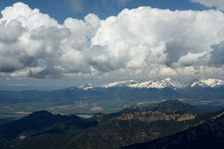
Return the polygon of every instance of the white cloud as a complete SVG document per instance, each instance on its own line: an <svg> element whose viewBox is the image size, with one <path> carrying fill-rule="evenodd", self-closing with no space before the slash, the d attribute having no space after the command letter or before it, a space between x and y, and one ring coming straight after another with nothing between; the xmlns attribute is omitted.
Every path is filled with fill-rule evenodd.
<svg viewBox="0 0 224 149"><path fill-rule="evenodd" d="M221 10L224 10L224 1L222 0L191 0L194 2L199 3L206 6L207 7L214 7Z"/></svg>
<svg viewBox="0 0 224 149"><path fill-rule="evenodd" d="M142 7L140 8L131 10L125 9L116 17L110 17L103 21L102 20L101 26L93 39L92 38L93 44L98 45L106 46L106 49L110 55L107 59L111 59L112 63L121 60L125 60L120 63L130 70L132 68L139 69L151 69L156 70L151 65L162 65L176 69L176 67L207 65L208 55L210 53L212 45L223 41L224 37L222 34L224 32L223 19L224 16L222 12L213 10L207 11L172 11L168 10L154 9L147 7Z"/></svg>
<svg viewBox="0 0 224 149"><path fill-rule="evenodd" d="M131 10L125 9L116 16L109 17L104 20L100 20L95 14L89 14L82 20L71 18L67 18L62 25L46 14L41 13L38 9L32 9L28 6L22 3L17 3L12 6L5 8L2 12L2 17L0 20L0 76L5 77L23 77L21 76L44 78L59 77L75 75L95 75L95 77L108 76L133 76L151 77L155 76L200 75L204 73L204 68L208 68L211 75L216 75L224 72L223 67L223 62L212 61L218 55L223 54L221 46L213 46L221 44L224 39L224 14L218 10L198 11L174 11L158 9L154 9L149 7L141 7Z"/></svg>

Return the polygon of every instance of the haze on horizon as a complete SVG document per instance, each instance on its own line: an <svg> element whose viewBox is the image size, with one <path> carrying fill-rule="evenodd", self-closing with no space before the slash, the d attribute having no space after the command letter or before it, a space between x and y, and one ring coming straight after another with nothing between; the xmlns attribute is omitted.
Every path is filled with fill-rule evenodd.
<svg viewBox="0 0 224 149"><path fill-rule="evenodd" d="M141 80L153 78L185 78L189 79L196 78L224 78L224 1L220 0L209 1L207 0L184 0L183 2L167 1L159 0L156 4L153 0L148 2L129 0L116 0L111 3L107 0L94 1L68 0L62 2L56 1L53 7L57 8L61 6L60 10L65 10L69 9L70 13L66 12L64 20L59 12L55 12L55 16L51 16L53 10L44 8L44 3L40 4L33 3L29 1L15 2L9 4L4 1L1 7L0 28L0 89L11 89L16 86L20 88L56 88L79 85L90 82L97 84L101 84L107 82L130 79ZM102 14L107 7L112 10ZM182 3L187 4L184 8ZM110 8L116 8L114 11Z"/></svg>

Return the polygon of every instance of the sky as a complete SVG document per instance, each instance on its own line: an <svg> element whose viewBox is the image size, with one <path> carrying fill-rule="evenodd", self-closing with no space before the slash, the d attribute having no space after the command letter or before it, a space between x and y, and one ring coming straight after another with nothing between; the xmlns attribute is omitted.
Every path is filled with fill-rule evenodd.
<svg viewBox="0 0 224 149"><path fill-rule="evenodd" d="M176 10L176 9L181 10L185 10L189 9L200 10L205 9L207 8L202 5L200 5L196 3L192 3L187 0L44 0L44 2L40 0L22 0L24 1L18 0L1 0L0 8L1 10L8 6L10 6L17 2L22 2L28 5L31 9L38 8L43 13L45 13L49 15L57 20L61 23L63 23L66 18L69 17L77 18L82 19L89 13L93 13L100 17L102 19L104 19L108 17L113 15L117 15L119 12L125 8L130 8L128 9L136 8L140 6L149 6L158 8Z"/></svg>
<svg viewBox="0 0 224 149"><path fill-rule="evenodd" d="M1 12L0 21L0 90L48 89L54 89L72 86L76 86L87 83L100 84L116 81L133 79L137 80L160 79L169 77L174 78L190 79L197 78L216 78L223 79L224 75L224 0L104 0L44 0L46 1L24 0L19 1L13 0L0 0L0 8Z"/></svg>

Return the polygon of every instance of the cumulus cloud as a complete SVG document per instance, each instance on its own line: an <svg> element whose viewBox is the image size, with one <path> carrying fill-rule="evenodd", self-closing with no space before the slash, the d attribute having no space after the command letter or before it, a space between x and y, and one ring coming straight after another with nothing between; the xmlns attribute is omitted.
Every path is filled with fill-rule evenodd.
<svg viewBox="0 0 224 149"><path fill-rule="evenodd" d="M216 75L224 72L223 67L223 60L224 22L224 14L220 11L216 10L200 11L175 11L151 8L152 7L141 7L131 10L125 9L116 16L112 16L102 20L94 14L88 14L83 20L72 18L67 18L62 25L46 14L41 13L38 9L31 9L26 4L20 3L16 3L12 6L6 8L1 12L2 16L0 20L0 76L5 77L29 77L44 78L61 77L75 75L87 75L98 76L119 74L123 76L136 75L145 75L145 77L156 76L197 75L204 74L206 70Z"/></svg>
<svg viewBox="0 0 224 149"><path fill-rule="evenodd" d="M210 57L211 55L210 59L210 63L213 65L223 67L224 65L224 42L222 42L216 45L212 46L212 51L210 53Z"/></svg>
<svg viewBox="0 0 224 149"><path fill-rule="evenodd" d="M194 66L204 66L208 65L209 59L209 55L212 45L223 41L223 37L222 33L224 28L223 23L223 12L211 10L207 11L172 11L168 10L154 9L147 7L140 7L140 8L131 10L125 9L117 17L110 17L101 22L101 26L92 40L94 45L101 45L105 46L110 55L108 58L117 59L113 62L117 62L122 59L120 67L125 66L125 68L138 70L140 69L155 70L155 66L161 70L157 72L159 76L166 66L172 69L172 74L177 71L177 67Z"/></svg>
<svg viewBox="0 0 224 149"><path fill-rule="evenodd" d="M12 7L8 7L3 10L0 25L0 33L1 31L0 40L0 70L2 75L6 74L10 75L15 74L41 78L48 77L59 77L63 75L63 73L82 72L88 72L88 68L83 69L88 66L83 57L84 55L83 50L90 47L90 39L94 34L94 30L98 29L99 21L98 17L93 14L90 14L83 20L74 19L70 18L66 19L64 24L60 24L55 20L45 14L40 13L38 9L33 10L23 3L15 3Z"/></svg>
<svg viewBox="0 0 224 149"><path fill-rule="evenodd" d="M199 3L206 6L207 7L214 7L221 10L224 10L224 1L222 0L191 0L194 2Z"/></svg>

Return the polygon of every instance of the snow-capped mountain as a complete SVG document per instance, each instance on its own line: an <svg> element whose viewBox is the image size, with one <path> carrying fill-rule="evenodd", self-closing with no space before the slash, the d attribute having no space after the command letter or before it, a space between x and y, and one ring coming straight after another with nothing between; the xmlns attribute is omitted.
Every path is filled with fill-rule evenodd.
<svg viewBox="0 0 224 149"><path fill-rule="evenodd" d="M128 81L123 81L110 83L102 86L106 88L117 87L123 87L138 88L160 88L173 87L170 83L164 80L159 81L155 80L157 81L150 81L152 80L147 81L139 82L132 80L126 80Z"/></svg>
<svg viewBox="0 0 224 149"><path fill-rule="evenodd" d="M119 87L132 87L130 86L135 85L139 82L132 80L126 80L128 81L123 81L115 82L103 85L102 87L106 88Z"/></svg>
<svg viewBox="0 0 224 149"><path fill-rule="evenodd" d="M161 80L151 80L143 81L139 82L132 80L123 81L110 83L102 86L102 87L106 88L117 87L122 87L139 88L161 88L159 89L164 88L183 88L188 86L190 84L187 82L181 81L168 78L167 79Z"/></svg>
<svg viewBox="0 0 224 149"><path fill-rule="evenodd" d="M160 80L162 81L147 81L138 83L134 86L130 86L132 87L137 88L161 88L172 87L170 88L174 87L168 82L164 80Z"/></svg>
<svg viewBox="0 0 224 149"><path fill-rule="evenodd" d="M87 90L96 88L97 86L94 85L90 83L89 83L82 85L78 86L74 86L74 87L67 88L67 90L71 90L69 91L80 89Z"/></svg>
<svg viewBox="0 0 224 149"><path fill-rule="evenodd" d="M94 85L90 83L76 87L72 88L68 88L71 90L78 88L85 90L87 90L97 88L107 88L124 87L140 89L145 89L154 88L161 89L166 88L179 89L199 87L200 88L218 88L223 86L224 88L224 80L218 79L203 79L194 81L192 80L180 80L168 78L167 79L159 80L152 80L140 81L130 80L115 82L110 83L99 86Z"/></svg>
<svg viewBox="0 0 224 149"><path fill-rule="evenodd" d="M85 84L78 87L78 88L86 90L92 89L96 87L96 86L90 83L86 84Z"/></svg>
<svg viewBox="0 0 224 149"><path fill-rule="evenodd" d="M202 79L204 80L199 80L194 82L191 86L192 87L210 87L214 88L222 86L224 86L224 80L216 79Z"/></svg>
<svg viewBox="0 0 224 149"><path fill-rule="evenodd" d="M188 86L189 84L189 82L184 81L186 82L181 81L168 78L163 80L147 81L138 83L135 87L136 88L161 88L159 89L164 88L184 88Z"/></svg>
<svg viewBox="0 0 224 149"><path fill-rule="evenodd" d="M105 88L119 87L123 87L138 88L142 89L147 88L156 88L160 89L165 88L169 88L178 89L190 87L209 87L214 88L224 86L224 80L216 79L208 79L193 81L188 81L178 80L167 78L168 79L158 80L150 80L138 82L138 81L131 80L116 82L111 83L101 86Z"/></svg>

